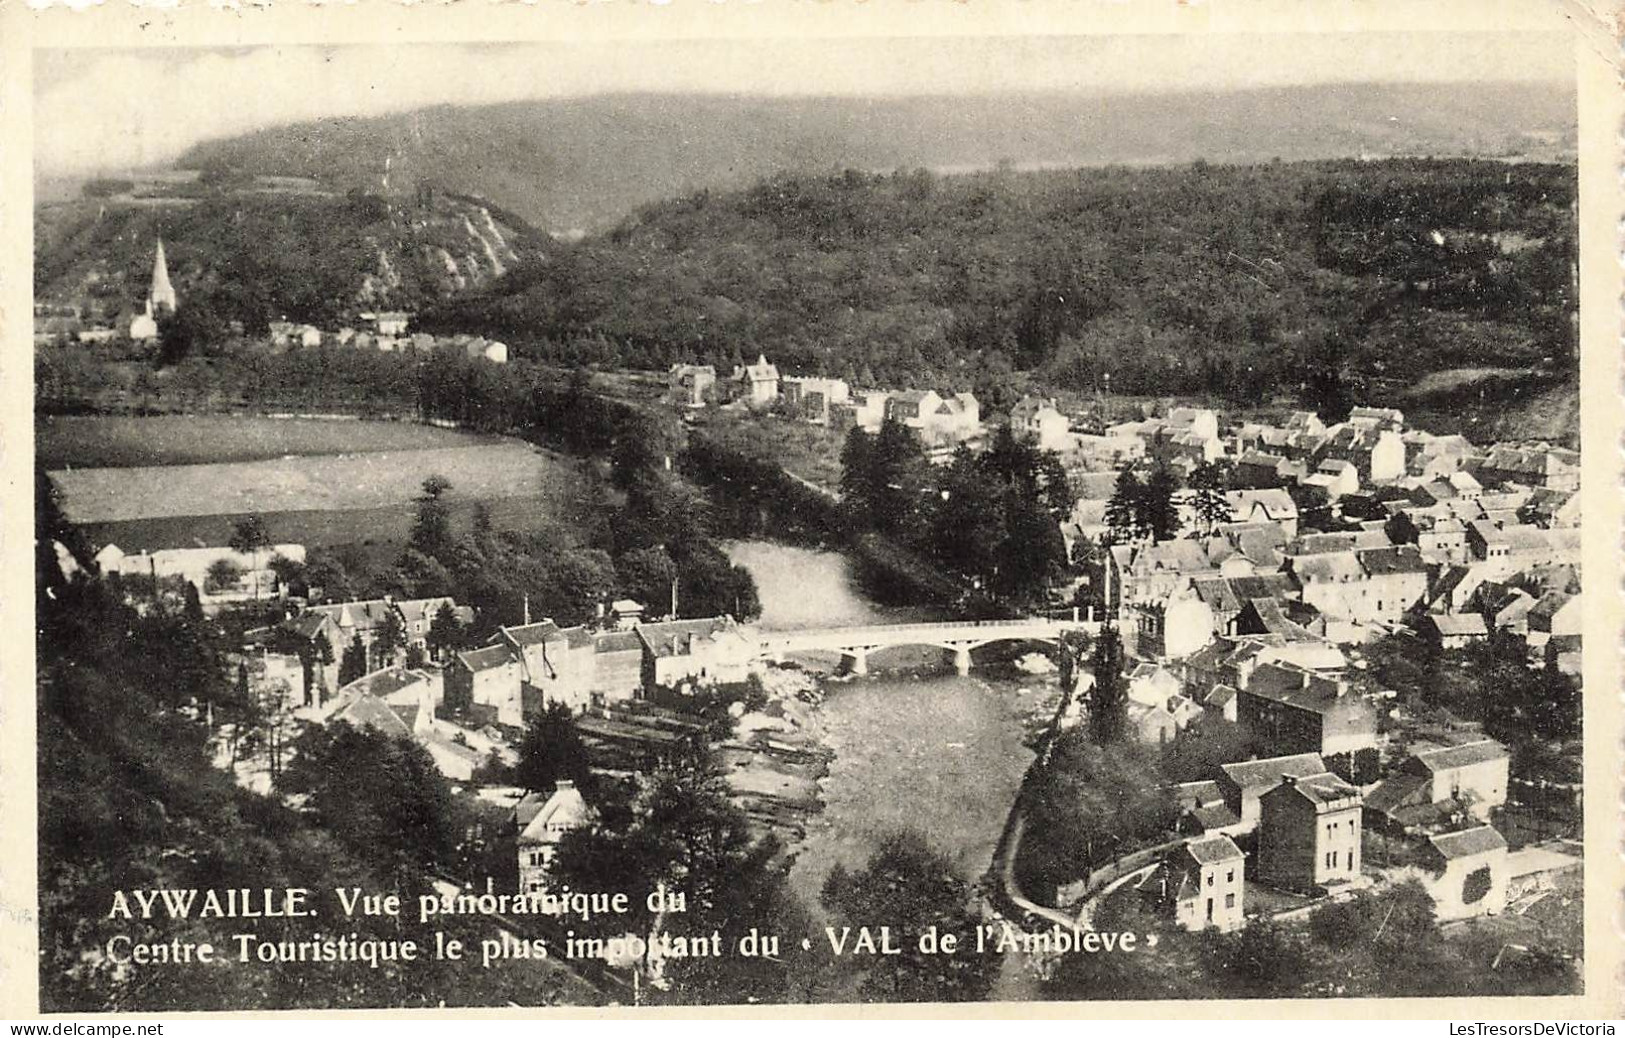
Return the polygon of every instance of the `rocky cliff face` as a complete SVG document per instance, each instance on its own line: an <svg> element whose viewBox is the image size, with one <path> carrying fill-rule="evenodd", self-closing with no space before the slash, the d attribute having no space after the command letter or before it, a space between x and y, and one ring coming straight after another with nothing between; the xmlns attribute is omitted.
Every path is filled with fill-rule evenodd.
<svg viewBox="0 0 1625 1038"><path fill-rule="evenodd" d="M172 279L183 304L209 304L223 317L251 323L261 319L332 320L353 309L386 308L415 309L487 285L527 260L539 258L548 239L520 220L471 197L422 192L410 199L389 199L358 191L339 193L310 180L255 178L227 187L170 176L99 183L78 199L41 207L36 214L36 298L41 304L75 306L95 317L141 309L157 240L164 239Z"/></svg>

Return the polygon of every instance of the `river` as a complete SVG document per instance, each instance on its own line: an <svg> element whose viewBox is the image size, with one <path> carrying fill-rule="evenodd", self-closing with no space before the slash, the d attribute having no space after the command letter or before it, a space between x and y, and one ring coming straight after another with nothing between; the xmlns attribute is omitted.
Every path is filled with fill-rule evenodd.
<svg viewBox="0 0 1625 1038"><path fill-rule="evenodd" d="M896 648L870 655L868 678L826 682L826 698L820 712L824 743L836 753L822 787L825 808L810 824L807 837L798 847L789 882L817 918L819 891L835 863L861 868L886 833L913 828L953 862L963 880L976 883L988 869L996 842L1032 756L1024 741L1030 720L1053 708L1055 679L990 668L962 677L955 675L941 650ZM841 555L758 541L729 544L731 560L751 571L760 592L763 628L784 629L929 620L928 611L885 608L866 599L855 583L848 561ZM1005 979L997 986L996 997L1032 997Z"/></svg>

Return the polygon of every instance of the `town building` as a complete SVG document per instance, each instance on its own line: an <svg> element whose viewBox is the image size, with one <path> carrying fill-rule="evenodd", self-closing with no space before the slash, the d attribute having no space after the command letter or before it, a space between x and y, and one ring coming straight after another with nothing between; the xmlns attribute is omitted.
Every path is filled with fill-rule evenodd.
<svg viewBox="0 0 1625 1038"><path fill-rule="evenodd" d="M521 626L500 628L493 642L504 646L519 663L517 676L521 684L522 715L526 720L544 711L549 704L561 703L577 714L592 704L596 659L592 636L584 627L560 628L549 620Z"/></svg>
<svg viewBox="0 0 1625 1038"><path fill-rule="evenodd" d="M1136 890L1157 910L1172 916L1176 924L1188 931L1212 929L1227 933L1244 926L1244 854L1227 835L1213 834L1187 841L1136 884Z"/></svg>
<svg viewBox="0 0 1625 1038"><path fill-rule="evenodd" d="M1286 776L1301 778L1329 774L1320 755L1315 753L1303 753L1220 765L1214 773L1213 780L1218 787L1224 804L1235 818L1235 831L1244 833L1253 831L1258 825L1261 811L1260 800L1264 793L1279 786Z"/></svg>
<svg viewBox="0 0 1625 1038"><path fill-rule="evenodd" d="M1497 830L1487 824L1470 829L1426 836L1419 855L1426 875L1424 883L1435 903L1435 917L1442 922L1500 913L1506 908L1510 875L1507 842Z"/></svg>
<svg viewBox="0 0 1625 1038"><path fill-rule="evenodd" d="M1242 523L1273 524L1280 529L1288 540L1297 537L1299 517L1298 509L1289 492L1281 488L1233 490L1224 495L1231 512L1231 522Z"/></svg>
<svg viewBox="0 0 1625 1038"><path fill-rule="evenodd" d="M1358 879L1361 869L1362 798L1359 789L1328 773L1310 776L1283 775L1281 783L1259 797L1260 812L1258 830L1257 873L1260 882L1290 890L1309 892Z"/></svg>
<svg viewBox="0 0 1625 1038"><path fill-rule="evenodd" d="M829 425L833 408L850 401L850 388L844 380L832 378L812 377L787 377L780 380L780 393L785 406L789 413L803 420L816 425Z"/></svg>
<svg viewBox="0 0 1625 1038"><path fill-rule="evenodd" d="M754 640L730 617L668 621L641 625L633 632L639 640L642 652L641 683L646 692L661 688L676 690L682 686L743 681L749 673L757 651Z"/></svg>
<svg viewBox="0 0 1625 1038"><path fill-rule="evenodd" d="M539 793L528 793L516 807L514 818L517 836L519 891L524 894L537 894L549 888L548 873L563 837L574 830L594 825L598 819L597 813L585 800L572 779L560 779L552 794L544 799Z"/></svg>
<svg viewBox="0 0 1625 1038"><path fill-rule="evenodd" d="M669 373L669 400L680 407L701 408L714 400L717 380L715 368L710 365L673 364Z"/></svg>
<svg viewBox="0 0 1625 1038"><path fill-rule="evenodd" d="M1377 711L1364 697L1349 690L1346 682L1295 667L1272 663L1258 666L1237 693L1237 723L1273 754L1345 754L1377 745Z"/></svg>
<svg viewBox="0 0 1625 1038"><path fill-rule="evenodd" d="M1053 399L1025 396L1013 406L1009 418L1011 432L1018 438L1032 443L1043 450L1065 450L1069 445L1069 419L1058 410Z"/></svg>
<svg viewBox="0 0 1625 1038"><path fill-rule="evenodd" d="M1506 804L1510 759L1507 749L1497 741L1487 738L1472 742L1417 752L1400 766L1401 772L1422 777L1428 781L1423 790L1431 804L1451 800L1464 804L1472 816L1487 822L1493 810Z"/></svg>
<svg viewBox="0 0 1625 1038"><path fill-rule="evenodd" d="M471 719L478 724L495 723L514 729L522 729L528 721L524 709L522 664L506 644L497 644L453 654L444 669L444 707L449 716Z"/></svg>
<svg viewBox="0 0 1625 1038"><path fill-rule="evenodd" d="M735 367L732 375L736 396L751 408L766 407L778 399L780 390L780 376L777 367L762 354L754 364Z"/></svg>
<svg viewBox="0 0 1625 1038"><path fill-rule="evenodd" d="M1488 629L1483 617L1476 613L1440 614L1427 613L1420 617L1415 624L1418 635L1441 649L1460 649L1487 637Z"/></svg>

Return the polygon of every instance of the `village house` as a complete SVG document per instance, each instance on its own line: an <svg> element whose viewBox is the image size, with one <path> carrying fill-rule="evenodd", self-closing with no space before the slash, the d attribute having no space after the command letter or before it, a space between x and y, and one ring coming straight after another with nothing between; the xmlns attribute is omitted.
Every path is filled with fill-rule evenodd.
<svg viewBox="0 0 1625 1038"><path fill-rule="evenodd" d="M1215 632L1215 619L1212 609L1188 587L1162 601L1137 604L1133 611L1136 621L1134 647L1137 654L1143 657L1178 660L1190 655L1211 642Z"/></svg>
<svg viewBox="0 0 1625 1038"><path fill-rule="evenodd" d="M474 620L473 609L458 606L454 599L445 596L421 599L395 599L387 596L381 599L359 600L308 606L299 615L324 615L332 621L331 629L326 629L335 658L341 658L343 652L358 636L367 654L368 670L394 661L384 658L375 648L378 634L391 614L398 618L404 639L399 652L414 648L426 650L429 633L435 618L443 607L449 608L454 619L463 626Z"/></svg>
<svg viewBox="0 0 1625 1038"><path fill-rule="evenodd" d="M756 655L756 642L730 616L702 619L680 620L641 625L633 632L640 641L642 653L642 686L646 692L659 688L676 689L684 685L743 681L749 674Z"/></svg>
<svg viewBox="0 0 1625 1038"><path fill-rule="evenodd" d="M779 370L762 354L756 363L736 367L732 374L735 394L750 408L762 408L768 406L778 399L780 386Z"/></svg>
<svg viewBox="0 0 1625 1038"><path fill-rule="evenodd" d="M1577 452L1542 443L1527 447L1500 445L1493 447L1475 469L1475 474L1482 483L1489 486L1511 483L1557 490L1577 491L1579 487L1579 456Z"/></svg>
<svg viewBox="0 0 1625 1038"><path fill-rule="evenodd" d="M1213 780L1219 788L1225 806L1235 818L1234 827L1238 833L1252 832L1257 826L1260 818L1260 799L1265 792L1279 786L1286 776L1302 778L1329 774L1320 755L1316 752L1221 764L1213 774Z"/></svg>
<svg viewBox="0 0 1625 1038"><path fill-rule="evenodd" d="M1096 585L1103 587L1103 596L1109 610L1166 599L1194 577L1217 575L1215 567L1199 543L1188 539L1177 539L1156 544L1134 545L1115 545L1105 554L1103 570Z"/></svg>
<svg viewBox="0 0 1625 1038"><path fill-rule="evenodd" d="M546 797L534 792L527 794L516 807L514 815L518 861L519 891L523 894L536 894L547 890L550 884L548 873L560 843L569 832L596 824L598 817L596 812L585 800L572 779L560 779L552 794Z"/></svg>
<svg viewBox="0 0 1625 1038"><path fill-rule="evenodd" d="M1157 911L1171 915L1177 925L1189 932L1212 928L1227 933L1245 925L1243 897L1245 860L1241 851L1227 835L1217 834L1190 840L1165 858L1159 865L1136 884L1136 889Z"/></svg>
<svg viewBox="0 0 1625 1038"><path fill-rule="evenodd" d="M1231 523L1246 523L1272 524L1281 530L1288 540L1297 537L1299 516L1297 506L1286 489L1273 488L1230 491L1224 495L1231 512Z"/></svg>
<svg viewBox="0 0 1625 1038"><path fill-rule="evenodd" d="M549 704L561 703L576 714L591 706L596 662L592 635L582 626L562 629L549 620L521 626L500 628L493 642L504 646L519 663L517 675L521 684L522 714L526 720L544 711Z"/></svg>
<svg viewBox="0 0 1625 1038"><path fill-rule="evenodd" d="M1224 794L1218 783L1211 779L1174 784L1170 790L1175 806L1181 813L1175 827L1179 833L1189 836L1198 836L1219 834L1238 835L1243 829L1239 815L1226 804Z"/></svg>
<svg viewBox="0 0 1625 1038"><path fill-rule="evenodd" d="M1011 432L1019 439L1034 443L1039 449L1060 451L1068 448L1070 421L1058 409L1052 399L1025 396L1012 407L1009 418Z"/></svg>
<svg viewBox="0 0 1625 1038"><path fill-rule="evenodd" d="M1458 434L1439 436L1418 430L1403 432L1401 438L1405 447L1407 473L1422 478L1434 478L1448 475L1461 469L1473 454L1473 447L1466 438Z"/></svg>
<svg viewBox="0 0 1625 1038"><path fill-rule="evenodd" d="M609 703L622 702L637 697L642 692L643 653L642 642L634 630L598 632L593 637L594 667L592 689L595 700Z"/></svg>
<svg viewBox="0 0 1625 1038"><path fill-rule="evenodd" d="M1207 715L1229 722L1235 722L1237 714L1237 700L1239 696L1239 690L1227 684L1216 684L1200 701Z"/></svg>
<svg viewBox="0 0 1625 1038"><path fill-rule="evenodd" d="M1190 582L1191 591L1211 611L1215 633L1231 638L1241 633L1237 627L1238 618L1247 604L1253 600L1270 599L1282 602L1297 595L1298 591L1289 573L1271 573L1257 576L1226 576L1198 577Z"/></svg>
<svg viewBox="0 0 1625 1038"><path fill-rule="evenodd" d="M1482 616L1474 613L1450 614L1439 614L1429 613L1421 616L1416 622L1415 627L1418 635L1441 649L1460 649L1488 636L1488 629Z"/></svg>
<svg viewBox="0 0 1625 1038"><path fill-rule="evenodd" d="M1400 766L1400 771L1428 779L1423 791L1431 804L1453 800L1463 803L1471 814L1481 821L1488 821L1492 811L1506 803L1510 759L1506 748L1494 740L1488 738L1473 742L1417 752Z"/></svg>
<svg viewBox="0 0 1625 1038"><path fill-rule="evenodd" d="M1406 476L1405 445L1397 432L1380 426L1357 423L1351 418L1351 422L1334 428L1321 444L1316 460L1323 465L1326 460L1340 460L1352 464L1361 485L1394 481Z"/></svg>
<svg viewBox="0 0 1625 1038"><path fill-rule="evenodd" d="M713 365L673 364L669 373L669 401L678 406L701 409L714 400L717 377Z"/></svg>
<svg viewBox="0 0 1625 1038"><path fill-rule="evenodd" d="M1396 409L1364 406L1355 406L1351 411L1347 420L1348 424L1379 431L1402 432L1404 428L1404 417L1402 412Z"/></svg>
<svg viewBox="0 0 1625 1038"><path fill-rule="evenodd" d="M1548 592L1537 600L1527 614L1528 633L1527 638L1532 648L1540 648L1553 636L1577 636L1581 634L1583 625L1582 601L1579 596L1563 591L1554 590Z"/></svg>
<svg viewBox="0 0 1625 1038"><path fill-rule="evenodd" d="M376 335L395 337L406 335L412 317L410 313L399 311L381 311L356 313L357 318L368 325L371 332Z"/></svg>
<svg viewBox="0 0 1625 1038"><path fill-rule="evenodd" d="M631 599L618 599L609 604L608 617L612 629L620 631L629 631L641 623L647 610L643 604Z"/></svg>
<svg viewBox="0 0 1625 1038"><path fill-rule="evenodd" d="M1238 455L1235 461L1231 485L1248 488L1279 488L1297 482L1308 473L1302 462L1290 460L1280 455L1253 450L1247 450Z"/></svg>
<svg viewBox="0 0 1625 1038"><path fill-rule="evenodd" d="M1165 703L1147 703L1131 700L1126 705L1128 727L1138 741L1155 746L1161 746L1173 740L1179 731L1180 725L1174 714Z"/></svg>
<svg viewBox="0 0 1625 1038"><path fill-rule="evenodd" d="M832 407L847 403L851 397L848 384L840 379L816 377L787 377L781 379L780 394L786 408L790 413L803 420L818 425L829 425Z"/></svg>
<svg viewBox="0 0 1625 1038"><path fill-rule="evenodd" d="M1287 890L1310 892L1357 879L1361 871L1362 798L1359 789L1328 773L1311 776L1283 775L1280 783L1259 798L1257 874L1261 882Z"/></svg>
<svg viewBox="0 0 1625 1038"><path fill-rule="evenodd" d="M1510 874L1507 842L1495 828L1484 825L1460 831L1426 836L1419 855L1426 874L1424 884L1435 903L1435 918L1442 922L1500 913L1506 906Z"/></svg>
<svg viewBox="0 0 1625 1038"><path fill-rule="evenodd" d="M887 415L887 403L891 394L881 390L853 390L848 403L831 406L830 428L840 431L856 428L861 428L870 433L878 432Z"/></svg>
<svg viewBox="0 0 1625 1038"><path fill-rule="evenodd" d="M460 718L472 718L478 723L496 723L512 729L522 729L527 722L522 691L522 665L507 644L496 644L473 650L455 653L444 668L444 707L449 716Z"/></svg>
<svg viewBox="0 0 1625 1038"><path fill-rule="evenodd" d="M1361 486L1357 469L1353 462L1337 458L1327 458L1317 463L1314 471L1299 480L1300 485L1317 489L1323 492L1327 500L1334 502L1344 496L1356 493Z"/></svg>
<svg viewBox="0 0 1625 1038"><path fill-rule="evenodd" d="M1359 624L1392 624L1426 601L1429 581L1427 567L1416 546L1361 549L1295 557L1289 561L1290 572L1301 588L1301 600L1328 617L1350 621Z"/></svg>
<svg viewBox="0 0 1625 1038"><path fill-rule="evenodd" d="M1524 589L1495 581L1485 580L1478 585L1471 600L1471 607L1479 613L1490 631L1505 630L1518 635L1527 635L1529 616L1538 600Z"/></svg>
<svg viewBox="0 0 1625 1038"><path fill-rule="evenodd" d="M1298 668L1272 663L1259 666L1239 689L1236 712L1238 725L1261 742L1267 752L1278 754L1316 753L1326 755L1349 753L1376 745L1377 712L1364 697L1349 690L1346 682Z"/></svg>

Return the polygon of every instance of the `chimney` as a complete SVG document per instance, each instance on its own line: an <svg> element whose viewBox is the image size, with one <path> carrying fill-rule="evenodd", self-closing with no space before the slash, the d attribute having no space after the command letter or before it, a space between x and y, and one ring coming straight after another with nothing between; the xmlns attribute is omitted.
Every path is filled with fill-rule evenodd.
<svg viewBox="0 0 1625 1038"><path fill-rule="evenodd" d="M576 788L572 779L557 779L555 792L572 791Z"/></svg>
<svg viewBox="0 0 1625 1038"><path fill-rule="evenodd" d="M1291 787L1295 787L1298 782L1297 776L1289 774L1283 774L1282 779L1282 784Z"/></svg>

